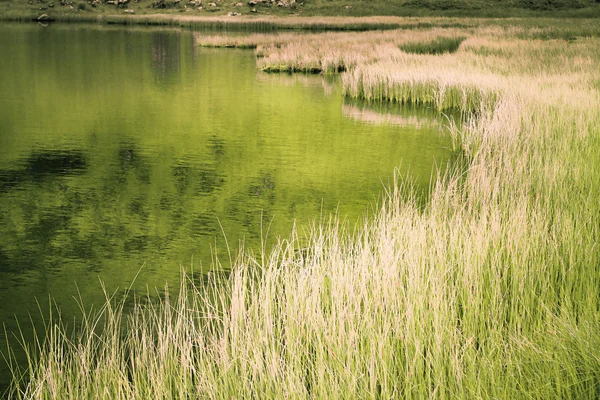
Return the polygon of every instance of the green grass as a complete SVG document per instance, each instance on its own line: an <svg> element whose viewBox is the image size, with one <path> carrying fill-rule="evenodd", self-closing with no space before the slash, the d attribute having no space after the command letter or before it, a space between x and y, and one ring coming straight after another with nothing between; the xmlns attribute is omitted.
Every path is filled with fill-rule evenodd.
<svg viewBox="0 0 600 400"><path fill-rule="evenodd" d="M498 0L416 0L390 1L378 0L366 2L362 0L306 0L302 11L307 15L332 15L355 16L390 15L415 16L430 16L435 15L444 16L479 17L529 17L545 15L591 17L599 15L597 5L591 0L510 0L506 1Z"/></svg>
<svg viewBox="0 0 600 400"><path fill-rule="evenodd" d="M474 85L443 86L435 80L430 81L393 83L384 88L379 86L371 87L359 87L357 91L346 90L346 96L355 99L363 99L369 102L378 102L383 101L397 103L404 105L419 106L425 105L432 106L440 112L451 111L459 111L473 116L480 112L482 105L493 107L501 96L499 92L492 90L484 90Z"/></svg>
<svg viewBox="0 0 600 400"><path fill-rule="evenodd" d="M407 53L420 54L430 54L437 55L435 54L453 53L457 51L460 45L465 39L465 37L439 37L430 41L422 42L411 42L400 45L399 48Z"/></svg>
<svg viewBox="0 0 600 400"><path fill-rule="evenodd" d="M131 19L131 23L138 23L136 19L124 12L125 8L135 10L135 15L146 15L150 17L160 14L167 14L186 18L196 16L224 16L233 11L243 14L243 18L254 18L258 16L326 16L358 17L367 16L411 16L428 17L432 16L459 17L563 17L594 18L600 16L600 3L592 0L512 0L508 1L490 0L401 0L397 1L379 0L309 0L292 2L288 1L289 6L279 7L269 1L252 6L243 2L242 6L235 6L236 2L228 2L224 0L216 0L217 7L209 7L199 10L197 5L185 1L177 2L164 2L165 8L158 6L155 0L141 0L118 6L91 0L78 2L49 0L5 0L0 2L0 20L30 20L44 13L62 21L96 21L99 16L108 15ZM359 24L355 26L348 22L342 29L349 30L382 29L380 24ZM150 24L165 24L164 18L156 17ZM331 29L331 25L322 28ZM258 12L252 13L253 7ZM336 23L333 28L340 26Z"/></svg>

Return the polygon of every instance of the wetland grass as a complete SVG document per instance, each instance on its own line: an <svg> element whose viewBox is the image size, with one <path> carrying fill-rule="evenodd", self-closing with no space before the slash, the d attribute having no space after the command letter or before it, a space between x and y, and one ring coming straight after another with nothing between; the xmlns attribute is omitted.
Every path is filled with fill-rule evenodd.
<svg viewBox="0 0 600 400"><path fill-rule="evenodd" d="M461 43L464 41L465 37L457 37L453 38L447 37L439 37L433 40L422 42L407 43L400 45L400 49L408 53L419 54L436 54L453 53L457 51Z"/></svg>
<svg viewBox="0 0 600 400"><path fill-rule="evenodd" d="M421 399L480 398L593 399L600 398L600 216L597 209L600 202L600 93L594 86L599 81L600 41L595 38L578 39L573 45L560 40L519 39L516 34L524 30L487 27L467 32L446 32L467 37L456 53L437 55L406 54L397 46L420 38L417 33L404 31L288 38L276 46L265 37L254 37L259 67L295 60L298 65L345 65L342 85L348 96L376 101L430 102L440 108L453 107L472 115L461 125L448 128L468 167L434 178L427 203L419 203L407 179L399 179L385 194L376 211L352 229L334 219L315 222L304 235L295 231L268 253L239 255L228 278L198 285L192 277L183 275L180 291L157 301L138 301L134 311L125 316L112 298L97 316L87 317L77 335L68 336L59 320L49 324L49 337L30 352L30 366L15 381L11 395L15 399L146 398L392 398ZM438 30L422 34L437 37Z"/></svg>

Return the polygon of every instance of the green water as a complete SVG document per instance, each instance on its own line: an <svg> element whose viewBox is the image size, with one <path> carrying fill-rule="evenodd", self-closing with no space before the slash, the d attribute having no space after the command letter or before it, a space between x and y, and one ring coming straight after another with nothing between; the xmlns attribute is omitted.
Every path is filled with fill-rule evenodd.
<svg viewBox="0 0 600 400"><path fill-rule="evenodd" d="M451 158L449 139L439 134L436 120L423 111L418 114L376 110L357 104L345 104L338 81L318 76L270 75L257 71L253 51L204 49L195 47L192 33L186 31L62 26L0 25L0 279L0 318L9 332L16 329L15 317L26 323L30 311L37 321L37 301L47 310L50 295L68 320L79 313L74 298L78 290L87 305L103 301L100 279L110 292L126 288L144 264L134 287L139 290L176 283L181 265L206 271L215 250L226 263L225 235L233 252L242 239L249 248L257 249L270 224L269 238L289 234L294 220L300 225L335 211L352 222L360 218L390 181L395 167L411 172L421 188L427 188L434 166L445 166ZM9 377L3 364L0 371L0 386L5 386ZM0 332L0 343L6 341L4 332Z"/></svg>

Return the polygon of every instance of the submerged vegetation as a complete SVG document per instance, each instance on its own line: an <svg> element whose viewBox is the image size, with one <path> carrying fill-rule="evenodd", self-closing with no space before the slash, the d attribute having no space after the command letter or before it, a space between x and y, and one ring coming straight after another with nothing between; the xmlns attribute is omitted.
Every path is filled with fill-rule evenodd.
<svg viewBox="0 0 600 400"><path fill-rule="evenodd" d="M376 212L353 229L335 220L318 221L304 234L295 232L272 250L239 255L227 280L208 277L202 285L192 276L184 276L178 296L163 296L160 302L137 301L134 311L124 316L123 303L110 298L98 314L86 316L80 329L70 336L60 320L48 323L48 338L31 349L29 369L15 373L13 398L416 398L485 398L592 399L600 397L600 219L600 171L597 154L600 150L600 41L597 37L539 40L539 28L483 26L468 29L436 28L429 31L398 31L275 36L257 35L234 39L247 47L256 47L258 67L268 70L342 71L342 87L349 98L434 105L440 110L459 109L472 117L448 129L467 166L435 179L428 202L420 205L405 178L389 189ZM466 38L453 54L407 54L400 46L437 36ZM215 46L233 43L227 37L198 35L198 44ZM547 28L563 34L573 28L559 25Z"/></svg>

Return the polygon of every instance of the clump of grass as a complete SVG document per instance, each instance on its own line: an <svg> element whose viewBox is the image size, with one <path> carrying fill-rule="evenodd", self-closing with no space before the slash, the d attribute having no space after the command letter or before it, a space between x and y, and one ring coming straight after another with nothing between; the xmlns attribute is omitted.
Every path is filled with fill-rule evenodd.
<svg viewBox="0 0 600 400"><path fill-rule="evenodd" d="M387 74L390 64L383 63L366 68L357 68L342 77L344 94L350 98L371 101L387 101L411 105L426 105L433 106L437 111L456 110L471 114L475 114L484 108L493 108L501 96L500 86L493 84L498 80L494 77L478 76L463 77L458 73L447 74L448 81L428 72L418 71L407 71L403 73L392 75ZM379 84L385 75L386 85Z"/></svg>
<svg viewBox="0 0 600 400"><path fill-rule="evenodd" d="M460 45L466 38L464 37L439 37L430 41L414 42L404 43L399 46L400 49L408 53L417 54L432 54L434 55L448 53L453 53L457 51Z"/></svg>

